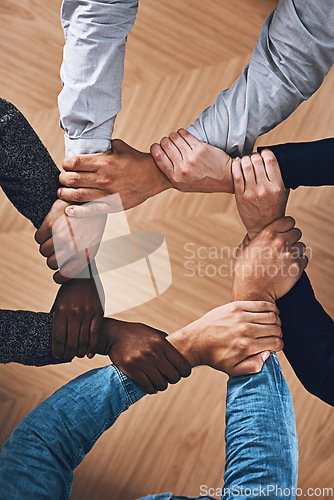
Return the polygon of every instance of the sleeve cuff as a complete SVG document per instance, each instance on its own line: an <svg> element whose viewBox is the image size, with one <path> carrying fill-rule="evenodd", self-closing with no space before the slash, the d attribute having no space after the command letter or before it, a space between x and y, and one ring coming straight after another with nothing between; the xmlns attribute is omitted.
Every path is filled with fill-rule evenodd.
<svg viewBox="0 0 334 500"><path fill-rule="evenodd" d="M75 139L65 136L65 155L66 157L83 154L91 154L103 152L112 149L111 139L79 138Z"/></svg>

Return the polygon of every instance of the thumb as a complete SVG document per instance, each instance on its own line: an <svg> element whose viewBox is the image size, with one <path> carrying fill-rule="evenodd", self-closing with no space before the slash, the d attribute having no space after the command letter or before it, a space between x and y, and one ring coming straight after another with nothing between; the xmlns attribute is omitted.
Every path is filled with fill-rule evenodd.
<svg viewBox="0 0 334 500"><path fill-rule="evenodd" d="M115 212L120 211L119 209L115 210L115 206L107 203L101 202L92 202L92 203L81 205L72 205L68 206L65 210L66 215L70 217L82 218L93 217L106 214Z"/></svg>
<svg viewBox="0 0 334 500"><path fill-rule="evenodd" d="M265 361L270 357L270 351L264 351L248 358L241 362L236 365L231 372L230 375L235 377L243 375L255 374L261 371Z"/></svg>

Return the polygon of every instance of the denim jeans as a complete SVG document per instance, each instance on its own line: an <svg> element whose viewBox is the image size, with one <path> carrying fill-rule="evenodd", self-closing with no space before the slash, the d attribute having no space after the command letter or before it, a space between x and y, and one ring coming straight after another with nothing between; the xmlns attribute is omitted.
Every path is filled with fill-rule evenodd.
<svg viewBox="0 0 334 500"><path fill-rule="evenodd" d="M70 498L74 471L104 431L111 427L120 415L134 403L146 394L115 366L111 365L85 373L68 383L39 405L21 421L4 445L0 457L0 500L35 500L43 499L62 500ZM287 494L287 488L297 488L298 449L293 406L290 393L282 375L276 355L272 354L259 374L229 379L226 406L226 459L223 498L252 498L242 494L240 487L252 489L272 485L280 489L268 497L290 499L294 498L294 494ZM166 493L145 497L153 500L186 498ZM233 488L240 488L235 496Z"/></svg>

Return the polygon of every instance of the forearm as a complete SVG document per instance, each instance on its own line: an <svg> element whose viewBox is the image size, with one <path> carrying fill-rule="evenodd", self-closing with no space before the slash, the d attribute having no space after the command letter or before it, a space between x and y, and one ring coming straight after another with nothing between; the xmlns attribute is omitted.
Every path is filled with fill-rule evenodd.
<svg viewBox="0 0 334 500"><path fill-rule="evenodd" d="M9 199L21 214L28 218L36 228L40 226L57 197L57 190L59 186L59 171L46 149L28 122L17 108L12 104L0 98L0 184Z"/></svg>
<svg viewBox="0 0 334 500"><path fill-rule="evenodd" d="M313 186L334 185L334 170L333 166L334 148L334 139L331 138L318 141L301 143L289 143L265 147L272 151L276 157L279 164L284 184L286 188L296 189L300 186ZM266 149L262 147L257 150Z"/></svg>
<svg viewBox="0 0 334 500"><path fill-rule="evenodd" d="M0 457L0 479L3 498L20 499L52 498L61 500L70 498L74 470L81 462L100 436L115 423L119 415L144 396L144 392L114 365L89 371L68 383L39 405L21 422L4 445Z"/></svg>
<svg viewBox="0 0 334 500"><path fill-rule="evenodd" d="M215 103L204 111L188 130L199 139L222 149L232 156L250 154L258 136L267 132L283 121L297 108L299 104L310 97L319 87L334 61L334 41L332 35L332 28L334 21L334 4L326 1L316 2L309 0L281 0L276 10L268 16L263 26L250 61L237 81L228 89L219 94Z"/></svg>
<svg viewBox="0 0 334 500"><path fill-rule="evenodd" d="M88 0L84 2L69 0L63 0L61 16L65 37L65 42L63 61L61 68L61 77L63 84L63 89L59 95L58 102L62 127L65 131L65 140L66 156L77 154L102 152L111 149L111 137L116 116L121 108L121 87L124 71L125 44L136 17L138 6L138 0L125 0L121 2L117 0Z"/></svg>
<svg viewBox="0 0 334 500"><path fill-rule="evenodd" d="M297 485L298 463L298 445L293 404L290 392L282 374L276 355L272 353L259 374L230 378L227 385L225 438L226 442L226 455L224 479L224 492L223 499L233 498L237 495L239 499L248 498L241 489L253 492L254 496L262 496L258 493L261 486L266 490L269 484L274 490L266 491L267 496L284 499L295 499L292 488L296 489ZM280 488L276 497L276 488ZM283 491L284 495L279 492Z"/></svg>
<svg viewBox="0 0 334 500"><path fill-rule="evenodd" d="M52 356L52 314L46 313L36 313L28 311L20 311L0 310L0 363L8 363L13 362L30 366L40 366L62 363L66 361L62 359L57 359Z"/></svg>
<svg viewBox="0 0 334 500"><path fill-rule="evenodd" d="M334 325L332 320L322 307L315 297L312 287L307 275L303 273L302 277L286 295L277 301L282 325L284 344L284 352L296 374L306 389L313 394L334 407L334 390L333 386L334 368Z"/></svg>

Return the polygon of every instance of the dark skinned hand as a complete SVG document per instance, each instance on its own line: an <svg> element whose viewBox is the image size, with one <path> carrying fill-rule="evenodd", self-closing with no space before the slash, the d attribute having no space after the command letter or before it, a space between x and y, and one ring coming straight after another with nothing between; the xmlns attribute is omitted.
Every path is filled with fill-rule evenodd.
<svg viewBox="0 0 334 500"><path fill-rule="evenodd" d="M104 318L103 322L98 349L97 353L108 355L113 363L122 371L139 385L144 390L150 394L166 390L169 384L176 384L183 377L188 377L192 371L189 364L182 356L166 339L165 333L140 323L128 323L107 318Z"/></svg>
<svg viewBox="0 0 334 500"><path fill-rule="evenodd" d="M104 310L99 297L94 279L74 279L62 285L59 290L56 298L51 310L53 314L52 337L52 351L54 357L62 357L68 361L72 360L76 356L81 358L88 354L90 358L97 352L100 331L102 324Z"/></svg>

